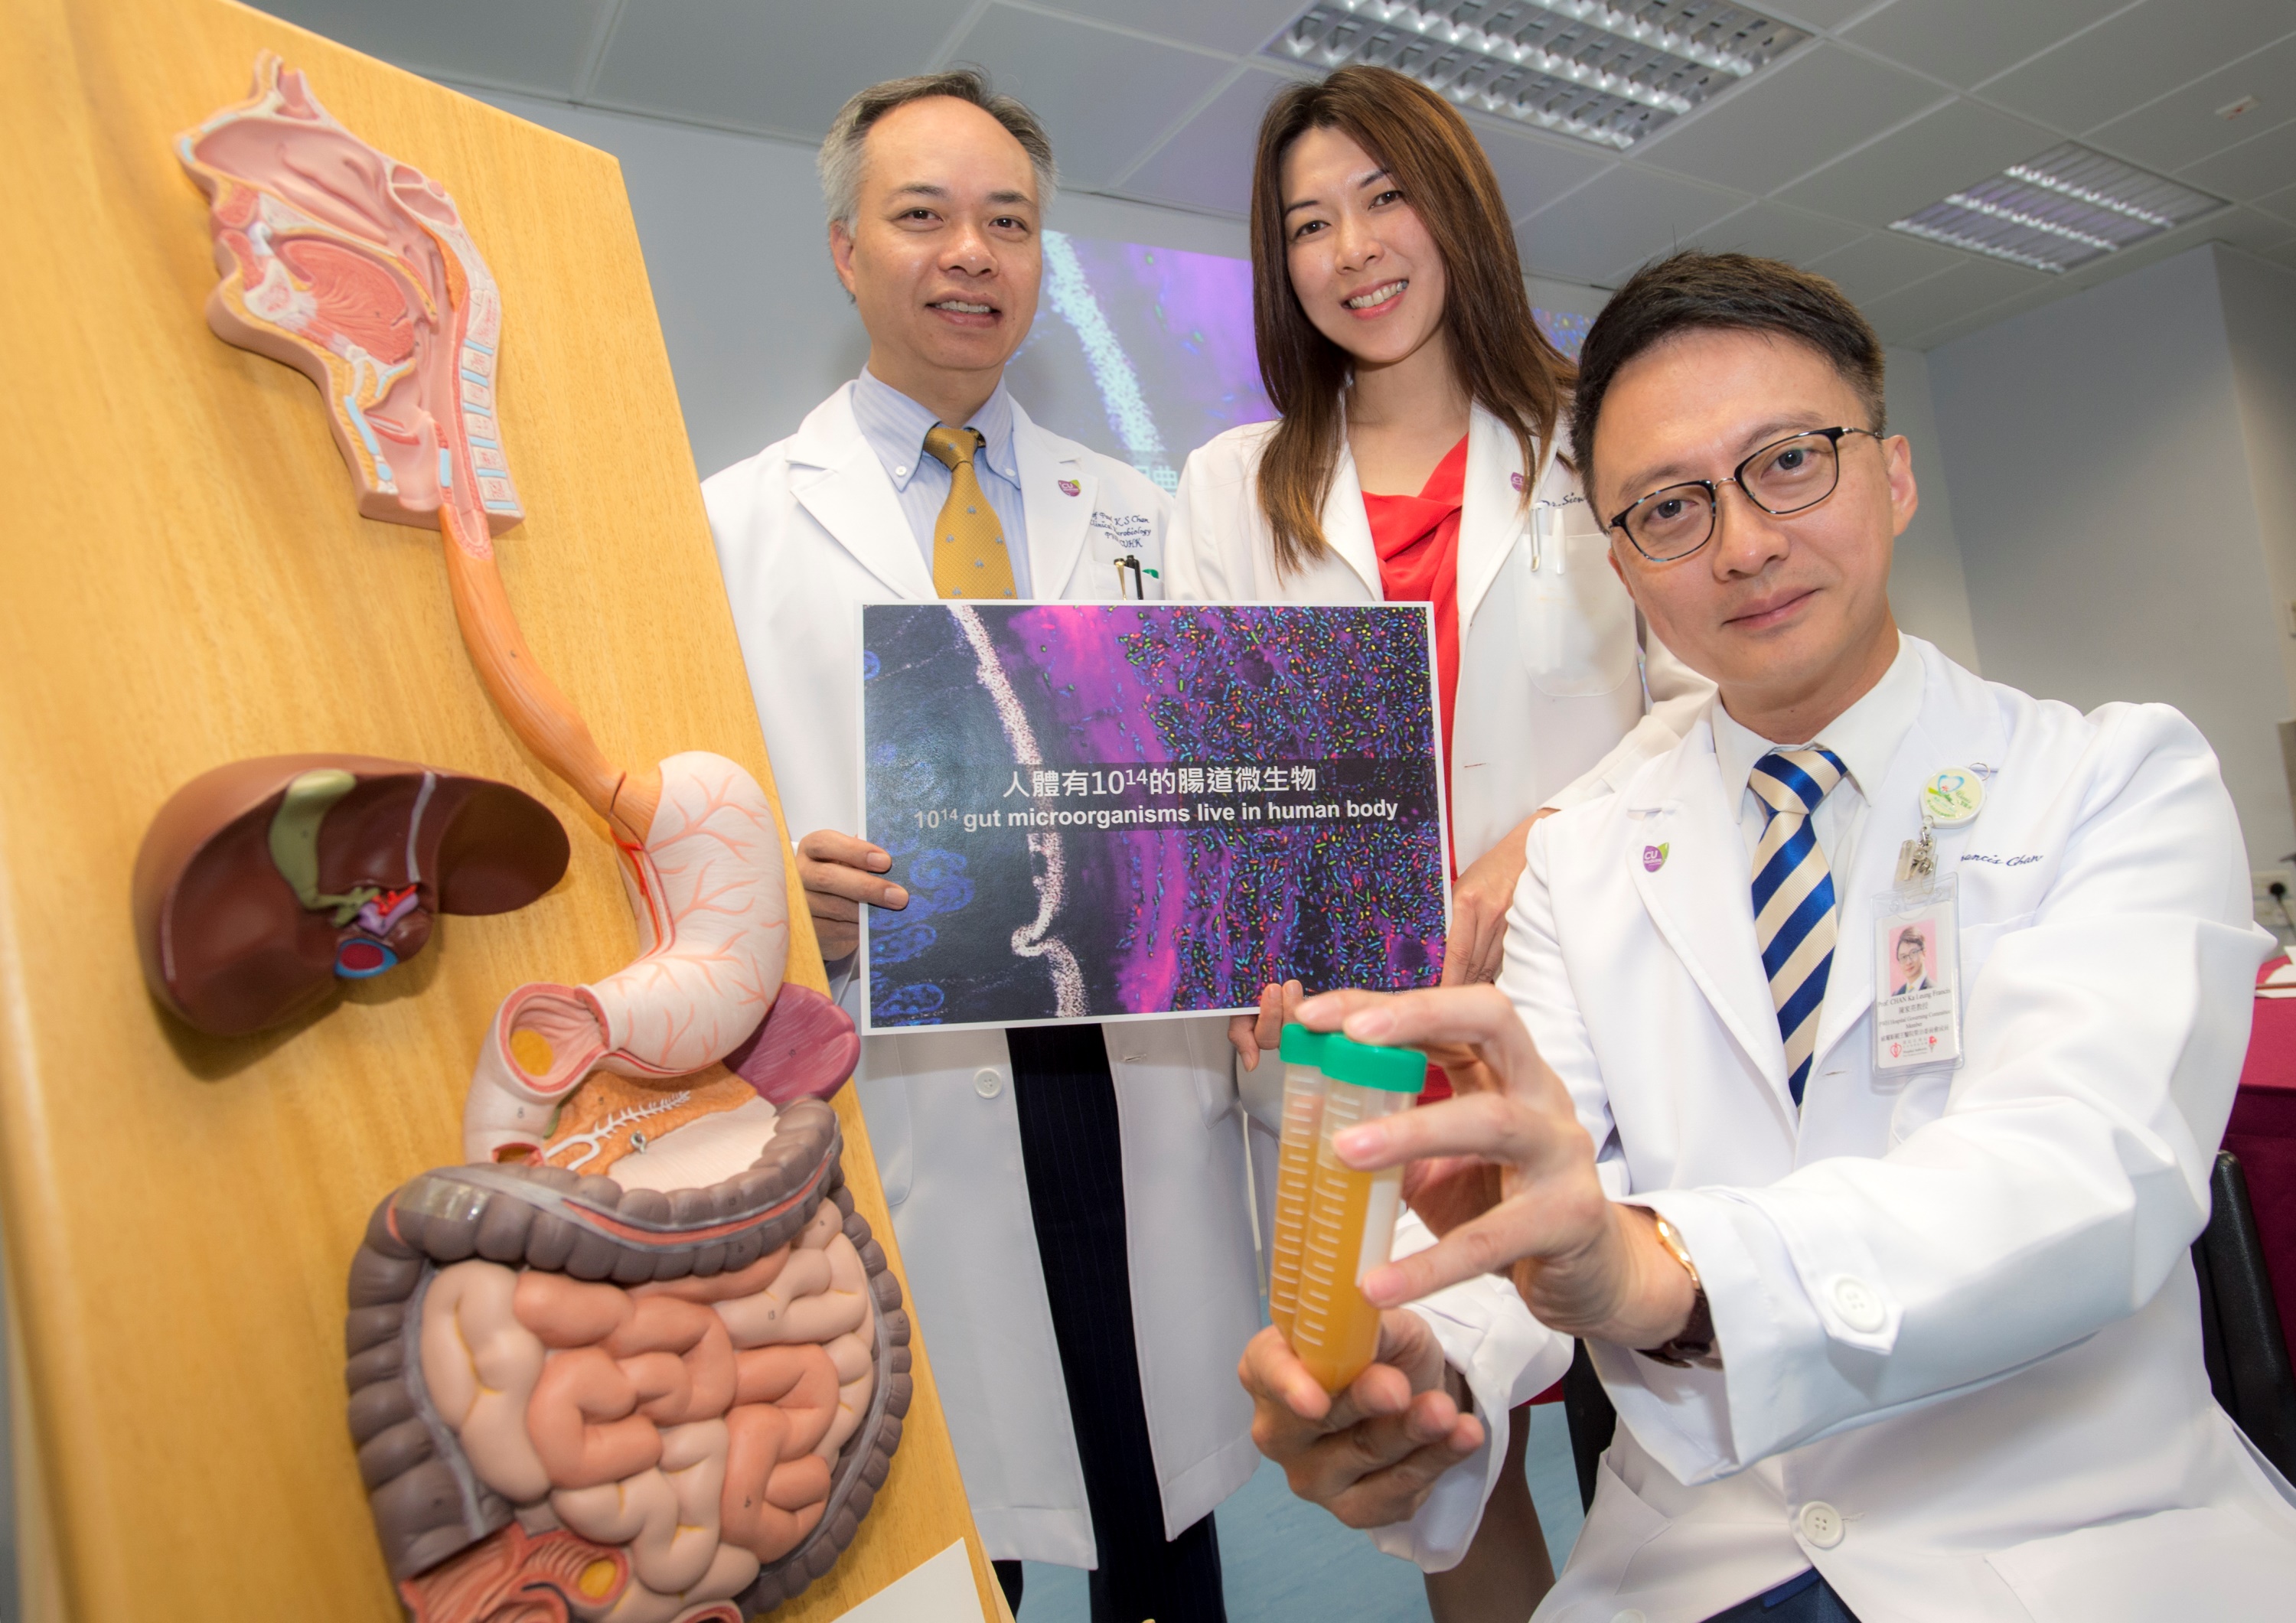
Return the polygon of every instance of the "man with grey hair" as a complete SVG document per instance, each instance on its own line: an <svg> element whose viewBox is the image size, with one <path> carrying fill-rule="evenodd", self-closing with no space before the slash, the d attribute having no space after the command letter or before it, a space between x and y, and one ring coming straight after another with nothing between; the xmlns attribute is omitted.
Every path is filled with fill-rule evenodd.
<svg viewBox="0 0 2296 1623"><path fill-rule="evenodd" d="M1021 1558L1091 1568L1095 1623L1201 1623L1225 1619L1211 1509L1252 1474L1250 1411L1232 1372L1259 1320L1242 1135L1222 1021L1195 1019L980 1030L916 1028L867 1037L856 1080L974 1516L1016 1608ZM1035 317L1042 272L1041 217L1055 176L1049 142L1029 110L962 69L872 86L840 112L819 154L832 259L871 340L867 365L783 440L707 480L704 496L772 759L817 935L850 1008L860 907L907 908L889 851L859 838L860 604L903 598L1108 599L1159 589L1168 497L1135 469L1036 426L1004 387L1004 371Z"/></svg>

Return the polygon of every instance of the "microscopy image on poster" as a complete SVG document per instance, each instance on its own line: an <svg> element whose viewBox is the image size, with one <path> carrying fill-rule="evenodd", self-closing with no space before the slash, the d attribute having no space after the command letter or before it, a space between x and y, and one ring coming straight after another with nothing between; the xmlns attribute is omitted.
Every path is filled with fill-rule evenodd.
<svg viewBox="0 0 2296 1623"><path fill-rule="evenodd" d="M905 911L863 910L868 1029L1012 1024L1230 1011L1253 1006L1264 984L1297 977L1312 990L1349 986L1402 990L1436 982L1447 906L1447 854L1426 605L1326 606L935 602L870 605L863 611L864 791L868 837L893 855L891 876L913 898Z"/></svg>

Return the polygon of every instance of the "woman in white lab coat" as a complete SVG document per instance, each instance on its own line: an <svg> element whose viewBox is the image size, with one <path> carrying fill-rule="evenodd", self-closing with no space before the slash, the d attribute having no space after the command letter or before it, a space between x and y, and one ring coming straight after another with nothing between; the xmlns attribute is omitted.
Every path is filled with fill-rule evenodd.
<svg viewBox="0 0 2296 1623"><path fill-rule="evenodd" d="M1442 97L1388 70L1352 67L1278 95L1261 127L1250 209L1259 365L1280 419L1229 430L1191 455L1181 477L1167 553L1167 596L1175 600L1433 602L1456 883L1445 982L1496 978L1506 913L1534 816L1608 791L1682 735L1712 689L1644 635L1559 437L1574 369L1537 330L1496 177L1472 132ZM1258 1045L1242 1021L1235 1034L1249 1060Z"/></svg>
<svg viewBox="0 0 2296 1623"><path fill-rule="evenodd" d="M1495 980L1529 824L1542 812L1610 791L1685 733L1712 689L1644 635L1559 440L1574 369L1536 329L1500 188L1472 132L1442 98L1390 70L1353 67L1280 94L1262 121L1250 201L1256 333L1263 381L1282 418L1228 431L1192 455L1180 479L1167 548L1167 596L1177 600L1337 603L1420 600L1432 603L1456 883L1442 980ZM1520 1467L1526 1418L1518 1414L1505 1484L1461 1568L1428 1580L1438 1619L1524 1615L1553 1579ZM1258 1021L1238 1016L1230 1034L1248 1071L1275 1038L1284 998L1271 987ZM1275 1127L1276 1067L1243 1080L1255 1119Z"/></svg>

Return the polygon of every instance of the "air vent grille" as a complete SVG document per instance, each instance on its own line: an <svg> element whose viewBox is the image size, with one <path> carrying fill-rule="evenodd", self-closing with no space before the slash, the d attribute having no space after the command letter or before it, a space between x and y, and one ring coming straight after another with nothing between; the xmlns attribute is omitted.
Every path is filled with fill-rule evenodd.
<svg viewBox="0 0 2296 1623"><path fill-rule="evenodd" d="M1702 0L1655 0L1627 9L1585 0L1316 0L1267 49L1269 55L1328 70L1354 61L1390 67L1447 95L1463 107L1621 150L1809 38L1808 32L1743 7Z"/></svg>
<svg viewBox="0 0 2296 1623"><path fill-rule="evenodd" d="M2052 274L2062 273L2230 206L2221 200L2069 142L1892 223L1895 230Z"/></svg>

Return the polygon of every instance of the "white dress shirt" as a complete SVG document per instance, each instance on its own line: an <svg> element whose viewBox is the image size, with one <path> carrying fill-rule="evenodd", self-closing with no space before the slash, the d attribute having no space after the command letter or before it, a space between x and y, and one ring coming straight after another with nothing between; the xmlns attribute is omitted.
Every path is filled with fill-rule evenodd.
<svg viewBox="0 0 2296 1623"><path fill-rule="evenodd" d="M1865 786L1878 784L1919 713L1923 683L1922 662L1901 634L1895 660L1877 684L1807 744L1780 744L1759 736L1732 717L1718 696L1710 709L1716 758L1724 785L1738 789L1740 828L1747 847L1750 886L1752 858L1767 824L1769 809L1751 786L1751 773L1763 757L1775 750L1823 746L1841 760L1846 771L1841 783L1824 797L1812 816L1813 834L1833 874L1849 872L1868 805Z"/></svg>

